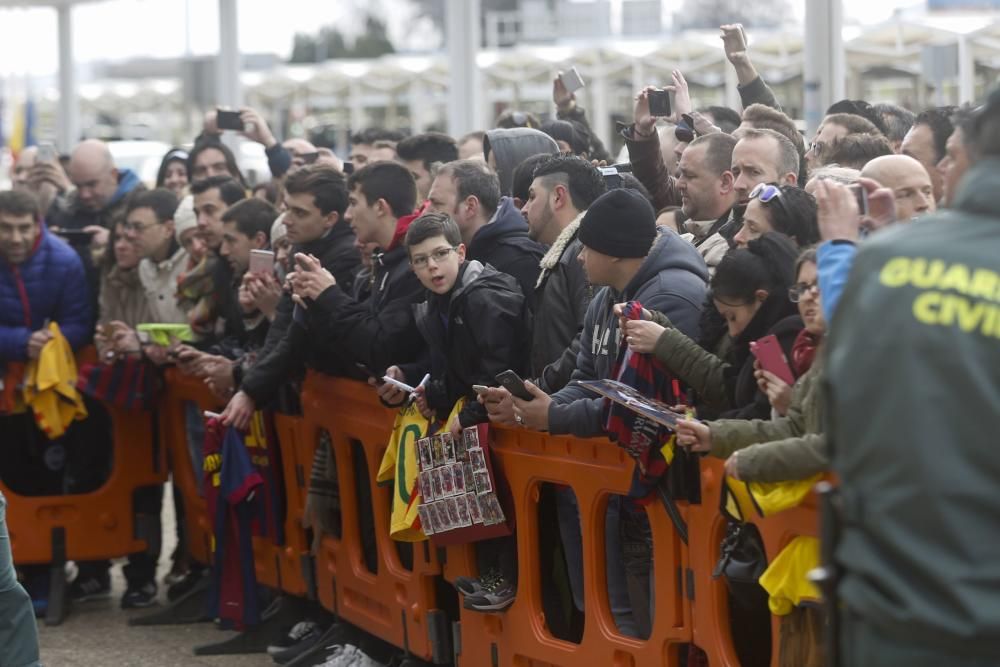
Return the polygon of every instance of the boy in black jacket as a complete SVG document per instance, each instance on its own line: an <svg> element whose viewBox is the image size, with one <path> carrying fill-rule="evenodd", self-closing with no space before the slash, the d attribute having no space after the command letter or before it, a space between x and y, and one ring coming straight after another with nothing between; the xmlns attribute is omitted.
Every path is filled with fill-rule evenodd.
<svg viewBox="0 0 1000 667"><path fill-rule="evenodd" d="M462 396L467 400L456 418L446 426L456 438L462 428L489 421L486 410L476 399L473 384L492 385L498 373L508 369L521 373L526 372L530 347L530 319L524 296L516 279L487 265L465 260L465 250L457 223L446 214L428 213L411 223L405 239L412 269L428 292L427 300L414 308L417 325L427 344L429 358L402 372L408 377L417 377L429 366L431 381L416 391L417 404L426 417L446 418ZM466 608L484 611L500 611L513 603L516 586L516 544L513 538L503 537L480 543L476 551L480 571L486 573L482 579L461 578L455 584L466 597Z"/></svg>
<svg viewBox="0 0 1000 667"><path fill-rule="evenodd" d="M465 261L466 251L456 222L446 214L428 213L414 221L407 232L405 242L413 271L427 290L427 300L414 306L416 324L427 344L427 356L403 371L407 377L421 377L423 370L430 370L430 381L417 395L418 407L429 417L447 418L456 402L463 397L467 399L455 422L446 425L456 436L462 428L489 421L485 408L477 402L472 384L489 385L495 383L495 375L507 369L523 372L527 364L527 344L530 332L524 297L515 278L477 261Z"/></svg>

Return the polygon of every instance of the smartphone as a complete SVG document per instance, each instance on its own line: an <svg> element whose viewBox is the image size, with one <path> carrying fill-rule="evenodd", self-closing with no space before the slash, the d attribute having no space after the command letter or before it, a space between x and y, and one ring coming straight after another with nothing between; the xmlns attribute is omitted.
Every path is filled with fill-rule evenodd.
<svg viewBox="0 0 1000 667"><path fill-rule="evenodd" d="M750 348L763 370L770 372L790 386L794 385L795 379L784 353L776 336L772 334L761 338L751 344Z"/></svg>
<svg viewBox="0 0 1000 667"><path fill-rule="evenodd" d="M648 102L650 115L656 117L666 117L671 115L671 105L668 91L664 89L659 89L648 92Z"/></svg>
<svg viewBox="0 0 1000 667"><path fill-rule="evenodd" d="M865 216L869 215L869 207L867 190L859 184L854 184L849 186L855 196L860 216Z"/></svg>
<svg viewBox="0 0 1000 667"><path fill-rule="evenodd" d="M43 142L38 144L37 155L37 160L41 162L49 162L53 163L58 162L59 156L58 152L53 144L49 142Z"/></svg>
<svg viewBox="0 0 1000 667"><path fill-rule="evenodd" d="M506 389L512 395L520 399L527 401L533 400L533 395L528 391L524 385L524 381L513 370L506 370L495 376L500 385Z"/></svg>
<svg viewBox="0 0 1000 667"><path fill-rule="evenodd" d="M559 76L568 93L572 93L586 86L575 65L573 66L567 71L561 72Z"/></svg>
<svg viewBox="0 0 1000 667"><path fill-rule="evenodd" d="M415 391L414 387L386 375L382 377L383 381L399 389L408 393L412 393Z"/></svg>
<svg viewBox="0 0 1000 667"><path fill-rule="evenodd" d="M234 111L221 109L217 109L216 125L221 130L226 130L243 131L245 128L239 111Z"/></svg>
<svg viewBox="0 0 1000 667"><path fill-rule="evenodd" d="M473 391L478 395L484 394L488 391L489 387L485 385L473 384L472 387Z"/></svg>
<svg viewBox="0 0 1000 667"><path fill-rule="evenodd" d="M354 172L354 167L353 163L348 161L343 161L343 173L346 177L350 175Z"/></svg>
<svg viewBox="0 0 1000 667"><path fill-rule="evenodd" d="M274 267L274 255L273 251L252 249L250 253L248 269L251 274L262 273L273 273Z"/></svg>
<svg viewBox="0 0 1000 667"><path fill-rule="evenodd" d="M95 233L77 229L58 229L55 234L63 238L72 244L90 243L94 234Z"/></svg>

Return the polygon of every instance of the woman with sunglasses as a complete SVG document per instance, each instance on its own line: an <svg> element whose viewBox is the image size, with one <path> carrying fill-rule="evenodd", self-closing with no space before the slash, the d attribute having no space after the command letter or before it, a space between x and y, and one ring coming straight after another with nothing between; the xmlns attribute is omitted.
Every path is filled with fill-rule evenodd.
<svg viewBox="0 0 1000 667"><path fill-rule="evenodd" d="M791 357L793 344L802 326L802 321L788 297L788 289L793 284L794 266L798 251L794 243L782 234L771 232L749 243L748 247L732 250L721 261L711 281L711 297L717 311L726 321L729 346L722 356L717 356L673 327L668 318L659 313L644 313L643 319L626 321L623 326L627 342L633 351L653 354L675 376L695 391L700 415L741 419L768 418L772 410L767 397L758 386L750 343L769 334L776 335L787 357Z"/></svg>
<svg viewBox="0 0 1000 667"><path fill-rule="evenodd" d="M737 479L748 481L775 482L802 479L826 470L828 462L824 438L821 431L822 405L819 381L822 370L819 350L826 332L817 274L816 251L811 248L802 253L797 262L795 284L788 289L788 298L796 304L805 325L796 338L789 359L792 370L799 378L792 388L771 372L756 369L755 374L759 387L768 397L774 410L782 417L772 420L722 420L705 423L689 420L679 421L678 440L680 444L726 459L726 473Z"/></svg>
<svg viewBox="0 0 1000 667"><path fill-rule="evenodd" d="M774 231L784 234L793 240L799 248L804 248L820 242L817 220L817 205L814 197L796 186L763 183L755 187L749 195L750 199L743 216L743 224L732 240L736 247L746 247L749 241L758 238L767 232Z"/></svg>

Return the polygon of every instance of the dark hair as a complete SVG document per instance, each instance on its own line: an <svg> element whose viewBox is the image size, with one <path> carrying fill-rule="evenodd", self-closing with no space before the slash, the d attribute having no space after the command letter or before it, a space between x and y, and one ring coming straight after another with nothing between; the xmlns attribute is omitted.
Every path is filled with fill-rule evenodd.
<svg viewBox="0 0 1000 667"><path fill-rule="evenodd" d="M738 112L730 108L722 106L708 106L697 110L703 114L710 114L714 120L714 124L721 129L723 133L730 134L740 126L742 119Z"/></svg>
<svg viewBox="0 0 1000 667"><path fill-rule="evenodd" d="M722 133L711 133L697 138L689 144L688 148L705 146L705 156L704 160L706 168L714 175L720 175L732 169L732 156L733 150L738 140L730 134Z"/></svg>
<svg viewBox="0 0 1000 667"><path fill-rule="evenodd" d="M164 187L168 168L173 161L183 165L188 179L190 181L191 173L189 165L189 155L187 151L180 147L176 147L170 149L165 155L161 162L158 172L156 182L156 187L160 188Z"/></svg>
<svg viewBox="0 0 1000 667"><path fill-rule="evenodd" d="M214 149L220 151L224 156L229 174L233 178L235 179L246 189L247 183L238 166L234 153L223 143L218 138L207 136L198 140L189 155L187 166L189 176L189 180L193 180L195 171L195 166L198 156L203 152L210 149Z"/></svg>
<svg viewBox="0 0 1000 667"><path fill-rule="evenodd" d="M499 205L501 196L499 178L482 160L468 159L449 162L441 166L437 173L438 176L447 174L454 180L457 194L457 202L463 201L470 196L475 196L479 202L481 208L488 219L492 217Z"/></svg>
<svg viewBox="0 0 1000 667"><path fill-rule="evenodd" d="M15 190L13 191L0 191L0 213L5 213L14 216L18 216L31 215L34 221L38 222L41 217L39 202L34 194L23 190Z"/></svg>
<svg viewBox="0 0 1000 667"><path fill-rule="evenodd" d="M218 189L220 194L220 198L225 202L227 206L231 206L237 202L246 198L246 192L244 186L229 176L222 175L218 175L194 182L191 186L190 191L192 195L199 195L213 189Z"/></svg>
<svg viewBox="0 0 1000 667"><path fill-rule="evenodd" d="M821 164L836 164L840 166L861 169L870 161L878 157L895 154L888 138L880 134L851 134L833 141L820 158Z"/></svg>
<svg viewBox="0 0 1000 667"><path fill-rule="evenodd" d="M794 239L799 247L805 247L820 242L817 217L817 204L815 198L804 190L795 186L785 185L780 187L781 195L766 202L761 201L761 205L766 209L770 216L772 229Z"/></svg>
<svg viewBox="0 0 1000 667"><path fill-rule="evenodd" d="M289 175L286 179L284 186L287 194L313 194L315 205L324 216L336 211L342 217L348 206L348 195L346 183L343 175L332 167L320 164L314 164L302 168Z"/></svg>
<svg viewBox="0 0 1000 667"><path fill-rule="evenodd" d="M496 129L530 128L535 129L539 129L541 124L537 116L529 112L522 111L511 109L505 109L496 119L494 125Z"/></svg>
<svg viewBox="0 0 1000 667"><path fill-rule="evenodd" d="M587 153L589 145L589 136L582 136L575 125L569 121L556 119L548 121L542 124L541 131L557 141L565 141L570 147L572 154L581 156Z"/></svg>
<svg viewBox="0 0 1000 667"><path fill-rule="evenodd" d="M607 191L607 184L600 171L588 161L576 156L544 155L544 159L539 162L533 173L533 179L542 179L546 187L550 189L557 183L563 184L569 193L571 202L576 210L580 212L584 211L599 197Z"/></svg>
<svg viewBox="0 0 1000 667"><path fill-rule="evenodd" d="M173 219L179 201L172 191L164 188L157 188L152 190L136 192L128 199L126 212L126 216L136 209L143 208L151 208L158 222L162 223Z"/></svg>
<svg viewBox="0 0 1000 667"><path fill-rule="evenodd" d="M975 111L970 121L963 125L964 142L968 148L970 162L976 162L983 158L1000 156L1000 88L995 88L987 98L986 103Z"/></svg>
<svg viewBox="0 0 1000 667"><path fill-rule="evenodd" d="M887 127L878 111L870 104L863 100L853 100L845 99L834 103L826 111L826 116L835 115L850 115L862 118L872 124L879 133L887 134Z"/></svg>
<svg viewBox="0 0 1000 667"><path fill-rule="evenodd" d="M454 161L458 159L458 150L455 140L446 134L434 132L429 132L404 139L396 145L397 156L403 161L421 161L425 169L430 170L433 163L445 163Z"/></svg>
<svg viewBox="0 0 1000 667"><path fill-rule="evenodd" d="M406 136L401 132L379 128L367 128L354 133L350 137L350 144L361 144L370 145L380 140L385 141L399 142Z"/></svg>
<svg viewBox="0 0 1000 667"><path fill-rule="evenodd" d="M348 191L359 188L370 206L380 199L384 199L388 204L392 213L397 219L411 213L416 203L417 194L415 181L409 170L401 164L394 162L374 162L351 174L348 180Z"/></svg>
<svg viewBox="0 0 1000 667"><path fill-rule="evenodd" d="M927 125L932 133L935 152L935 163L941 160L945 155L947 141L954 129L951 119L958 107L952 106L944 106L926 109L917 116L913 125Z"/></svg>
<svg viewBox="0 0 1000 667"><path fill-rule="evenodd" d="M799 273L803 265L809 263L818 264L817 253L817 246L813 245L802 250L795 262L794 271L793 273L794 279L797 279Z"/></svg>
<svg viewBox="0 0 1000 667"><path fill-rule="evenodd" d="M884 134L879 127L864 117L857 114L847 113L836 113L829 114L823 118L822 124L834 124L845 128L849 134L855 134L866 133L871 134L880 133Z"/></svg>
<svg viewBox="0 0 1000 667"><path fill-rule="evenodd" d="M252 189L252 195L256 197L258 192L263 192L265 200L273 205L277 205L278 195L278 188L274 181L264 181L256 184Z"/></svg>
<svg viewBox="0 0 1000 667"><path fill-rule="evenodd" d="M765 138L770 138L777 142L779 147L779 162L776 166L779 176L789 173L798 175L800 171L801 158L793 143L788 138L776 131L767 129L746 129L741 132L740 140L751 140Z"/></svg>
<svg viewBox="0 0 1000 667"><path fill-rule="evenodd" d="M654 199L648 190L634 174L627 172L623 172L619 174L621 180L620 187L624 189L633 190L637 192L649 202L651 208L655 207Z"/></svg>
<svg viewBox="0 0 1000 667"><path fill-rule="evenodd" d="M459 246L462 242L462 236L456 222L447 214L430 212L423 214L410 224L406 233L404 243L408 249L431 238L442 236L453 246Z"/></svg>
<svg viewBox="0 0 1000 667"><path fill-rule="evenodd" d="M780 295L780 300L787 301L787 290L795 281L794 267L799 251L797 246L785 235L773 231L749 242L747 247L734 249L727 253L718 265L710 285L711 298L728 303L751 303L755 298L757 290L766 290L771 296Z"/></svg>
<svg viewBox="0 0 1000 667"><path fill-rule="evenodd" d="M527 201L531 184L534 179L534 172L538 166L554 155L547 153L538 153L523 160L514 170L512 174L511 187L511 196L522 201Z"/></svg>
<svg viewBox="0 0 1000 667"><path fill-rule="evenodd" d="M894 104L880 103L873 106L885 126L885 136L892 142L901 142L916 120L916 114L909 110Z"/></svg>
<svg viewBox="0 0 1000 667"><path fill-rule="evenodd" d="M221 219L223 223L233 222L240 233L252 239L260 232L269 240L271 227L279 214L276 208L266 201L256 198L250 198L239 202L229 207L223 214Z"/></svg>

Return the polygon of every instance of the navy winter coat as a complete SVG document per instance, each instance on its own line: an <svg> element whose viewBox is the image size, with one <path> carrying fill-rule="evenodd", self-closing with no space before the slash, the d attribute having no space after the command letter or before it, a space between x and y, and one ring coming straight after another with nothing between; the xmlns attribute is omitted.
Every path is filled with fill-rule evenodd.
<svg viewBox="0 0 1000 667"><path fill-rule="evenodd" d="M91 302L82 262L76 252L67 244L48 232L43 224L33 251L25 261L16 266L0 259L0 363L10 361L25 361L27 357L27 343L32 333L44 327L47 320L56 322L74 350L91 339Z"/></svg>

